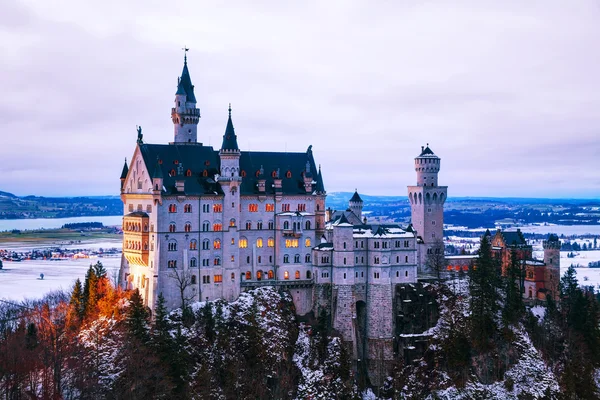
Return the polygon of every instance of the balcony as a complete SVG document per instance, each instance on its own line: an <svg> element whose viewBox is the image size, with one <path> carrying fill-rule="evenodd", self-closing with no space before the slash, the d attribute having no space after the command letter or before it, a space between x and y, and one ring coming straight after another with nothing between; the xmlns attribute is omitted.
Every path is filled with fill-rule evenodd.
<svg viewBox="0 0 600 400"><path fill-rule="evenodd" d="M309 287L313 285L313 279L292 279L288 280L267 280L255 281L257 280L243 281L241 283L241 288L252 288L269 286L290 288Z"/></svg>
<svg viewBox="0 0 600 400"><path fill-rule="evenodd" d="M123 217L123 254L129 263L135 265L148 266L149 258L149 232L148 228L149 222L149 218L147 214L142 212L134 212Z"/></svg>

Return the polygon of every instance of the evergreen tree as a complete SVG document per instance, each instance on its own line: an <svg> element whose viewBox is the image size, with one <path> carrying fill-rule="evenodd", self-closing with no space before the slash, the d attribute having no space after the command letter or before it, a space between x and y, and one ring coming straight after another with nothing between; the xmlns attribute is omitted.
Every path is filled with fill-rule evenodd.
<svg viewBox="0 0 600 400"><path fill-rule="evenodd" d="M96 275L99 279L107 276L107 272L103 265L99 260L97 263L93 265L94 271Z"/></svg>
<svg viewBox="0 0 600 400"><path fill-rule="evenodd" d="M69 303L69 307L68 316L69 324L71 328L75 328L82 320L84 316L83 301L83 292L82 285L80 279L77 279L74 285L71 295Z"/></svg>
<svg viewBox="0 0 600 400"><path fill-rule="evenodd" d="M521 263L515 250L511 251L511 252L511 260L506 272L506 277L504 278L505 290L505 301L502 315L505 324L511 324L516 322L523 312L523 305L522 292L520 283L521 269Z"/></svg>
<svg viewBox="0 0 600 400"><path fill-rule="evenodd" d="M91 264L85 276L83 291L82 301L83 305L83 313L84 317L89 317L95 313L98 297L98 286L97 288L98 279L95 270Z"/></svg>
<svg viewBox="0 0 600 400"><path fill-rule="evenodd" d="M488 236L484 235L481 240L477 261L469 268L470 282L470 291L471 295L470 304L472 329L471 334L474 346L482 351L489 347L491 338L497 330L495 317L499 309L498 302L499 298L497 290L499 286L500 278L498 262L493 257L491 251L491 245Z"/></svg>
<svg viewBox="0 0 600 400"><path fill-rule="evenodd" d="M127 335L131 338L133 338L144 344L148 343L150 338L148 321L149 319L149 312L146 306L144 305L142 297L137 289L132 294L125 318L125 323L127 330Z"/></svg>

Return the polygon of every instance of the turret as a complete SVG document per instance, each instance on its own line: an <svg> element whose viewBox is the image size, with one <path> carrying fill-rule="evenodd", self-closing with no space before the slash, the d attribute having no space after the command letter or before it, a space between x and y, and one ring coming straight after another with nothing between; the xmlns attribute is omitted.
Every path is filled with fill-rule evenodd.
<svg viewBox="0 0 600 400"><path fill-rule="evenodd" d="M120 179L121 185L121 193L123 193L124 186L128 173L128 168L127 159L125 159L125 162L122 171Z"/></svg>
<svg viewBox="0 0 600 400"><path fill-rule="evenodd" d="M561 243L557 235L553 234L550 234L547 239L543 241L544 257L545 268L544 275L544 287L546 290L546 297L550 296L554 298L554 300L559 300L560 261L560 253Z"/></svg>
<svg viewBox="0 0 600 400"><path fill-rule="evenodd" d="M181 76L178 80L177 90L175 96L175 102L171 112L172 121L174 125L174 143L197 143L197 127L200 117L200 110L196 106L196 99L194 93L194 87L192 83L187 64L187 49L184 58L184 66Z"/></svg>
<svg viewBox="0 0 600 400"><path fill-rule="evenodd" d="M350 211L354 213L359 220L362 220L363 201L357 191L356 189L354 194L351 198L349 202L349 207Z"/></svg>
<svg viewBox="0 0 600 400"><path fill-rule="evenodd" d="M421 154L415 158L415 170L417 173L417 186L438 186L438 175L440 168L440 158L436 156L427 144L427 147L422 146Z"/></svg>

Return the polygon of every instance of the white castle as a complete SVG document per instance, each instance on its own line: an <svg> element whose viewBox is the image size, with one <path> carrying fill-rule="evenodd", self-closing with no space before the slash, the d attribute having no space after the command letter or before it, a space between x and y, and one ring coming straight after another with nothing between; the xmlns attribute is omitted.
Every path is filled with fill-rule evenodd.
<svg viewBox="0 0 600 400"><path fill-rule="evenodd" d="M320 168L316 168L311 145L304 153L240 151L233 125L230 108L221 148L217 150L198 142L198 124L201 117L185 57L171 113L174 129L174 141L168 144L145 144L139 127L136 148L129 164L125 163L121 176L121 196L124 206L123 229L123 259L120 276L122 285L129 289L138 288L149 308L154 307L161 292L170 308L181 307L182 302L222 299L234 301L242 291L259 286L271 285L290 292L299 316L317 315L324 309L330 316L334 327L351 348L355 358L364 360L371 379L377 381L374 359L392 361L394 324L393 305L396 285L415 283L427 253L443 235L443 209L448 187L438 186L439 159L427 146L415 160L418 184L408 187L413 226L370 224L362 214L363 202L357 192L351 199L348 210L341 212L327 212L325 208L326 193Z"/></svg>

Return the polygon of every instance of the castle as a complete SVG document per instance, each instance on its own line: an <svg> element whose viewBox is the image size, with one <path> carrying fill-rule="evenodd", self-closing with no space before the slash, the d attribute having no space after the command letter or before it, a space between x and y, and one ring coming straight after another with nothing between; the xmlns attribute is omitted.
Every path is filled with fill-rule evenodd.
<svg viewBox="0 0 600 400"><path fill-rule="evenodd" d="M218 150L198 142L198 126L201 116L188 68L186 55L171 111L175 139L170 144L146 144L139 127L137 143L130 163L125 162L120 179L123 205L123 258L119 280L126 289L138 288L148 306L153 308L159 294L163 294L169 308L181 307L183 302L223 299L233 301L242 291L259 286L274 286L291 293L298 316L316 315L325 310L357 360L375 384L382 375L375 360L383 361L386 369L392 363L394 348L394 298L396 285L416 283L424 268L427 255L443 237L443 210L448 187L438 185L440 160L427 145L415 159L416 185L408 187L412 224L404 228L395 224L370 224L362 215L363 201L357 191L350 200L348 211L328 212L325 207L326 192L321 171L316 165L311 146L303 153L243 151L239 148L230 106L221 146Z"/></svg>

